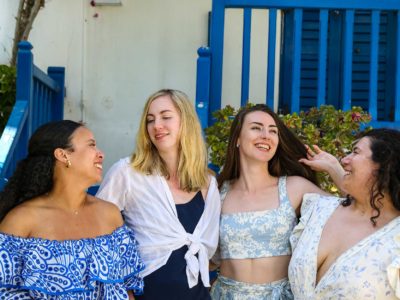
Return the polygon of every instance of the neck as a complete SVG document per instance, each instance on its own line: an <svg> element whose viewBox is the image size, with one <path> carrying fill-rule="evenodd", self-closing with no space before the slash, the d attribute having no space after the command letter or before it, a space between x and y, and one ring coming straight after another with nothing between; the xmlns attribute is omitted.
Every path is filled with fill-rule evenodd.
<svg viewBox="0 0 400 300"><path fill-rule="evenodd" d="M236 183L238 187L245 191L249 192L253 192L260 189L261 187L265 187L276 183L276 179L268 172L268 167L266 163L258 163L260 162L251 164L249 163L241 164L240 169L240 176Z"/></svg>
<svg viewBox="0 0 400 300"><path fill-rule="evenodd" d="M376 202L376 204L379 208L380 214L376 220L379 228L379 225L384 225L400 215L400 211L395 208L390 198L385 194L384 197L380 200L380 204ZM364 197L365 200L358 200L359 198L354 198L353 206L353 210L359 214L369 218L376 216L377 212L376 210L372 208L370 202L369 197Z"/></svg>
<svg viewBox="0 0 400 300"><path fill-rule="evenodd" d="M170 179L175 179L177 178L178 160L178 151L171 151L167 152L159 153L166 166Z"/></svg>
<svg viewBox="0 0 400 300"><path fill-rule="evenodd" d="M54 187L48 196L52 203L57 207L63 210L73 212L77 214L82 210L85 205L87 201L87 194L85 190L79 190L73 187L66 185L60 185L55 183Z"/></svg>

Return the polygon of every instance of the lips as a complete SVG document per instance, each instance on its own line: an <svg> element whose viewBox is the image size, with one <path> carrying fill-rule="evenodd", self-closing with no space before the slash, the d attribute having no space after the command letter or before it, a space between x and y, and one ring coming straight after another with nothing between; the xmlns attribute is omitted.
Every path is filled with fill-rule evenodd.
<svg viewBox="0 0 400 300"><path fill-rule="evenodd" d="M103 169L102 164L100 163L95 163L95 167L101 170Z"/></svg>
<svg viewBox="0 0 400 300"><path fill-rule="evenodd" d="M154 135L155 139L161 139L169 134L167 133L158 133Z"/></svg>

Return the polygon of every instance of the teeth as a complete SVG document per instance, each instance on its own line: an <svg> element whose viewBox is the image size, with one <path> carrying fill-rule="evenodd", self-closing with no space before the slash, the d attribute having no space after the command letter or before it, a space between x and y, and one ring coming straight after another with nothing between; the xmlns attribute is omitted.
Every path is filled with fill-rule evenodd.
<svg viewBox="0 0 400 300"><path fill-rule="evenodd" d="M256 147L259 148L269 150L272 148L268 145L264 144L256 144Z"/></svg>
<svg viewBox="0 0 400 300"><path fill-rule="evenodd" d="M100 169L103 169L102 164L96 163L95 166L96 167Z"/></svg>

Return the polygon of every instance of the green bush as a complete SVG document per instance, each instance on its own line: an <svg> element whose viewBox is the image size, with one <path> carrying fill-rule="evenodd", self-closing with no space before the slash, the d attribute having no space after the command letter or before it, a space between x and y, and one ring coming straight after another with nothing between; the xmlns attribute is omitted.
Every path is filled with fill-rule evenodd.
<svg viewBox="0 0 400 300"><path fill-rule="evenodd" d="M300 139L304 143L308 145L317 145L322 149L334 155L339 159L345 156L351 149L351 145L354 140L355 135L360 131L361 125L369 123L371 119L369 114L365 112L359 107L354 107L348 111L336 110L332 105L326 105L319 108L311 108L309 111L284 115L280 115L280 117L288 128L294 132ZM223 166L225 159L230 127L237 110L230 106L226 107L213 113L213 115L216 120L215 124L210 127L206 128L206 138L210 153L210 159L211 163L219 167ZM328 175L320 173L318 176L321 187L327 191L332 193L336 193L337 189L330 180Z"/></svg>
<svg viewBox="0 0 400 300"><path fill-rule="evenodd" d="M0 134L2 133L5 126L8 120L10 114L13 108L15 102L16 92L16 71L15 67L11 67L6 65L0 65Z"/></svg>

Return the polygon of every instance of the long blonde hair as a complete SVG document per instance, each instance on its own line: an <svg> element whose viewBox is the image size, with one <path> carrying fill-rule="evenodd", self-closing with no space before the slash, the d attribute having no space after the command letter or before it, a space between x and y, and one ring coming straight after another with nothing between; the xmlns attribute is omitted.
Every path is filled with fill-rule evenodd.
<svg viewBox="0 0 400 300"><path fill-rule="evenodd" d="M156 99L162 96L169 96L180 115L180 136L178 153L179 157L177 172L180 188L188 192L197 191L208 186L207 153L199 120L192 104L185 93L177 90L163 89L151 95L147 101L141 118L139 130L136 139L136 148L131 159L131 165L137 171L148 175L157 173L168 178L170 177L165 163L162 159L157 149L151 141L147 129L147 124L146 120L150 105Z"/></svg>

